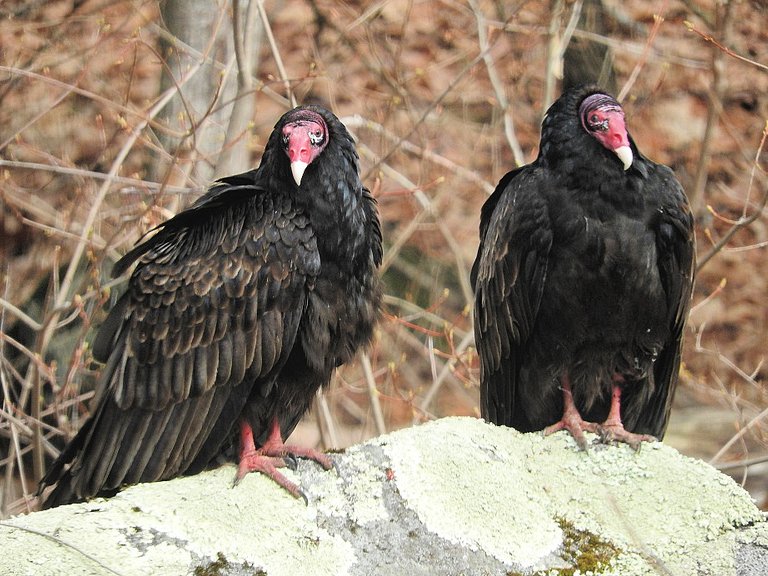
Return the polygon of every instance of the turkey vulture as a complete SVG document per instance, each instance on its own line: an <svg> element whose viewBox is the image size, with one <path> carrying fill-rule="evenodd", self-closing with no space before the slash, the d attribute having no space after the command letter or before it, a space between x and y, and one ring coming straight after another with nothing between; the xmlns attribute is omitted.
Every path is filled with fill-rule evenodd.
<svg viewBox="0 0 768 576"><path fill-rule="evenodd" d="M642 156L626 129L623 109L614 98L593 86L579 86L566 91L549 109L542 125L538 159L505 175L481 210L480 246L470 275L475 292L475 336L481 364L481 411L485 419L526 432L544 429L546 434L567 428L582 449L587 447L583 431L597 432L603 441L624 441L637 448L641 441L663 437L678 376L683 330L689 308L694 272L693 220L685 194L671 170Z"/></svg>
<svg viewBox="0 0 768 576"><path fill-rule="evenodd" d="M360 181L357 152L350 134L336 116L319 106L302 106L288 112L275 124L258 169L219 180L192 206L159 226L154 236L135 247L114 266L114 277L136 262L127 287L96 336L93 356L104 363L92 414L45 475L40 488L56 485L44 504L49 507L113 493L126 484L156 481L198 472L214 461L240 435L238 479L254 469L265 473L297 497L299 489L276 470L287 456L309 457L328 469L332 463L328 456L312 450L282 444L308 409L317 389L328 384L334 368L352 359L357 350L369 342L379 313L381 295L376 272L382 257L381 234L376 202Z"/></svg>

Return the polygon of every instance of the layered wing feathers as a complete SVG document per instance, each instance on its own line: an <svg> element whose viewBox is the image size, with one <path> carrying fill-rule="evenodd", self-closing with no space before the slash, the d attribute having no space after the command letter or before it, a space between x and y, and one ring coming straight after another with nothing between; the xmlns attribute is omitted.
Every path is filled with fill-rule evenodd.
<svg viewBox="0 0 768 576"><path fill-rule="evenodd" d="M476 294L475 315L475 336L481 359L482 378L481 382L482 414L492 422L508 422L519 408L514 405L515 392L522 352L533 327L546 280L548 255L552 242L552 235L547 204L538 192L540 184L538 172L530 167L512 172L502 179L496 190L484 207L481 217L481 241L471 276Z"/></svg>
<svg viewBox="0 0 768 576"><path fill-rule="evenodd" d="M192 463L225 409L237 414L243 407L255 382L266 396L275 379L269 375L279 370L294 342L308 293L320 269L316 241L307 217L286 198L276 197L254 186L252 180L220 183L192 207L164 224L154 236L133 250L115 268L119 272L138 260L126 291L105 321L93 348L96 357L107 361L101 377L96 411L48 473L42 485L58 483L46 506L83 498L119 488L122 484L170 478L184 472Z"/></svg>
<svg viewBox="0 0 768 576"><path fill-rule="evenodd" d="M659 207L652 225L656 239L659 277L666 295L670 336L661 351L654 365L654 382L658 383L644 408L636 417L635 429L640 433L650 434L662 439L667 426L681 361L683 338L683 331L689 310L694 282L695 256L694 220L682 187L668 167L644 161L650 165L646 189L652 201Z"/></svg>
<svg viewBox="0 0 768 576"><path fill-rule="evenodd" d="M115 323L124 334L123 362L117 367L109 382L115 400L122 409L135 407L162 410L169 405L206 392L216 386L241 382L247 368L261 375L268 373L280 357L284 345L291 345L295 334L284 335L284 326L296 325L285 317L301 312L308 285L318 272L319 262L313 235L307 219L286 200L274 200L266 193L223 207L191 226L175 229L172 219L159 234L163 235L141 258L123 298L126 302L115 308L121 319ZM248 194L251 189L230 187L229 194ZM98 338L112 339L113 335L100 333Z"/></svg>

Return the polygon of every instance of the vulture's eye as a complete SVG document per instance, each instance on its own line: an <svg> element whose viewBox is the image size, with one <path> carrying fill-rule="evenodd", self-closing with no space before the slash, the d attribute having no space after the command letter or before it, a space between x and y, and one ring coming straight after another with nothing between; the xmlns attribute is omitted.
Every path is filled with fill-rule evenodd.
<svg viewBox="0 0 768 576"><path fill-rule="evenodd" d="M282 139L283 146L287 148L287 147L289 143L289 135L285 134L283 134Z"/></svg>
<svg viewBox="0 0 768 576"><path fill-rule="evenodd" d="M609 123L607 118L602 118L598 113L593 113L588 116L587 127L590 131L597 132L603 132L608 130L608 125Z"/></svg>
<svg viewBox="0 0 768 576"><path fill-rule="evenodd" d="M312 145L315 146L321 145L324 139L324 134L322 130L318 130L313 132L311 130L309 133L309 138Z"/></svg>

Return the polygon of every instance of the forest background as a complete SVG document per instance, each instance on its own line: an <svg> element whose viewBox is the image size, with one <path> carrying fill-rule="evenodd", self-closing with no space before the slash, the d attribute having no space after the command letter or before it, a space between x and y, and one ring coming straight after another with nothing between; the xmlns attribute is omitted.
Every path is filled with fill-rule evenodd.
<svg viewBox="0 0 768 576"><path fill-rule="evenodd" d="M688 194L696 214L699 269L686 339L681 381L665 442L732 474L768 510L768 404L766 354L768 347L768 236L765 138L768 132L768 4L763 0L601 0L498 1L482 0L276 1L4 0L0 12L0 517L33 509L37 479L86 417L99 366L92 361L89 340L124 281L110 279L111 265L147 231L191 203L214 178L255 167L277 117L296 103L317 102L332 108L357 138L363 178L378 200L383 224L385 312L373 347L354 364L344 367L295 433L297 442L339 449L384 432L449 415L478 415L478 364L471 327L472 297L468 273L476 251L480 207L505 172L536 158L540 121L565 82L596 77L623 102L632 136L644 154L673 168Z"/></svg>

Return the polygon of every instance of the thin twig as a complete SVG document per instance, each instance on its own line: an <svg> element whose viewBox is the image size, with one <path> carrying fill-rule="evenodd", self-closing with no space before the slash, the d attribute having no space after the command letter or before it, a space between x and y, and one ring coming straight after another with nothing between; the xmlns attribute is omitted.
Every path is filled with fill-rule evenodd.
<svg viewBox="0 0 768 576"><path fill-rule="evenodd" d="M706 124L703 136L693 185L689 197L694 214L697 214L704 199L705 188L708 180L712 147L714 143L716 131L722 111L722 103L727 87L727 80L723 52L714 48L711 52L711 63L712 85L708 93L708 104ZM730 37L730 33L734 2L725 2L722 14L716 5L718 30L727 42Z"/></svg>
<svg viewBox="0 0 768 576"><path fill-rule="evenodd" d="M17 530L42 537L63 547L71 549L105 570L116 576L124 576L124 573L115 570L102 562L97 558L74 544L66 541L58 537L36 529L29 527L14 525L0 520L0 526L13 530Z"/></svg>
<svg viewBox="0 0 768 576"><path fill-rule="evenodd" d="M57 98L37 114L35 115L0 144L0 151L3 150L21 134L36 123L43 117L56 107L63 101L73 92L75 85L71 83L68 90L64 90Z"/></svg>
<svg viewBox="0 0 768 576"><path fill-rule="evenodd" d="M512 115L512 109L497 71L491 52L492 47L488 41L486 20L478 5L477 0L469 0L477 24L478 40L483 60L485 64L490 82L500 106L504 120L504 129L506 138L514 157L516 166L522 166L525 162L525 157L516 135Z"/></svg>
<svg viewBox="0 0 768 576"><path fill-rule="evenodd" d="M735 434L731 437L709 461L710 464L717 462L728 450L748 432L753 429L768 417L768 409L767 407L753 418Z"/></svg>
<svg viewBox="0 0 768 576"><path fill-rule="evenodd" d="M121 176L107 174L100 172L73 167L60 166L31 162L18 161L8 160L0 158L0 167L4 167L43 171L76 177L90 178L98 180L106 180L114 184L119 184L152 190L156 190L163 189L169 192L176 193L199 193L202 189L198 187L184 187Z"/></svg>
<svg viewBox="0 0 768 576"><path fill-rule="evenodd" d="M21 454L21 446L19 438L18 424L15 418L9 422L12 446L14 447L9 457L13 457L14 451L17 459L16 462L19 472L19 476L22 486L22 493L27 494L26 483L26 475L24 469L24 463ZM4 338L0 338L0 386L3 392L3 411L6 412L6 406L12 406L12 397L9 383L6 377L4 346L5 343ZM13 467L6 464L3 486L3 495L0 501L5 509L5 504L10 497L13 484ZM5 309L0 314L0 336L4 336L5 318ZM8 280L11 276L6 273L6 281L4 291L7 296L9 286Z"/></svg>
<svg viewBox="0 0 768 576"><path fill-rule="evenodd" d="M33 79L63 90L67 91L67 93L74 93L104 105L111 109L136 117L141 120L144 115L143 110L135 110L92 92L47 76L42 75L34 72L4 65L0 65L0 73L3 72L13 76L21 76ZM149 125L154 129L166 132L180 138L183 134L170 130L167 126L153 121L153 119L148 121Z"/></svg>
<svg viewBox="0 0 768 576"><path fill-rule="evenodd" d="M702 323L697 334L696 351L702 353L715 357L726 366L732 370L747 383L759 390L759 386L754 376L747 373L743 370L734 362L720 351L707 349L701 343L706 326L706 323Z"/></svg>
<svg viewBox="0 0 768 576"><path fill-rule="evenodd" d="M542 111L541 115L542 119L550 105L554 100L554 92L556 80L556 70L562 72L562 60L564 49L561 49L561 43L559 37L559 31L562 14L564 7L564 0L554 0L548 28L547 56L546 60L545 77L545 84L544 95L542 99Z"/></svg>
<svg viewBox="0 0 768 576"><path fill-rule="evenodd" d="M481 51L478 55L469 62L452 80L449 84L427 107L413 125L408 132L401 136L393 146L376 161L363 178L365 180L383 163L387 161L393 154L399 150L402 142L409 140L416 131L426 120L432 112L456 87L473 68L483 59L484 53Z"/></svg>
<svg viewBox="0 0 768 576"><path fill-rule="evenodd" d="M710 464L720 471L726 471L741 468L745 468L759 464L762 464L768 462L768 454L766 454L761 456L738 460L738 461L722 463L714 463L710 460Z"/></svg>
<svg viewBox="0 0 768 576"><path fill-rule="evenodd" d="M275 63L286 91L286 95L290 101L291 107L295 107L297 104L293 90L288 76L278 47L274 36L263 4L263 0L256 0L264 30L266 34Z"/></svg>
<svg viewBox="0 0 768 576"><path fill-rule="evenodd" d="M701 307L704 306L718 296L723 290L727 284L727 278L721 278L720 282L716 288L702 300L691 306L690 313L692 314Z"/></svg>
<svg viewBox="0 0 768 576"><path fill-rule="evenodd" d="M27 326L36 331L41 329L43 325L36 321L12 303L4 298L0 298L0 307L4 310L6 310L12 313ZM11 276L6 275L6 279Z"/></svg>
<svg viewBox="0 0 768 576"><path fill-rule="evenodd" d="M712 248L706 255L698 260L697 268L697 272L701 270L714 256L724 248L734 235L760 218L764 210L768 204L768 185L762 196L760 201L750 216L745 217L749 197L749 193L746 198L742 216L723 236ZM755 172L759 166L759 159L768 136L768 121L766 121L762 133L761 140L754 161L751 172L748 190L751 190L752 184L754 182Z"/></svg>
<svg viewBox="0 0 768 576"><path fill-rule="evenodd" d="M640 73L647 63L654 42L664 20L663 14L666 12L668 5L668 0L665 1L659 14L654 14L654 23L652 27L640 58L635 65L628 79L617 96L617 101L622 102L629 92L637 79Z"/></svg>
<svg viewBox="0 0 768 576"><path fill-rule="evenodd" d="M559 59L562 60L566 50L573 36L580 19L583 5L583 0L576 0L573 5L571 16L567 25L563 33L560 49L560 55Z"/></svg>
<svg viewBox="0 0 768 576"><path fill-rule="evenodd" d="M445 157L417 145L410 141L403 140L397 135L389 131L383 125L358 115L341 117L341 121L349 128L363 128L371 131L378 135L382 136L391 142L398 142L402 150L412 153L418 157L450 170L458 176L477 185L487 194L491 194L496 187L476 172L458 164Z"/></svg>
<svg viewBox="0 0 768 576"><path fill-rule="evenodd" d="M712 44L726 54L736 59L765 71L768 71L768 66L745 57L735 52L720 42L711 35L700 31L691 21L684 21L684 24L688 30L694 32L706 41ZM733 2L726 2L727 5Z"/></svg>
<svg viewBox="0 0 768 576"><path fill-rule="evenodd" d="M324 449L337 448L340 446L337 432L333 417L328 403L326 395L322 389L318 389L316 396L317 413L318 415L317 421L322 443ZM328 438L324 438L327 430Z"/></svg>
<svg viewBox="0 0 768 576"><path fill-rule="evenodd" d="M401 309L411 314L414 318L423 319L441 328L445 325L445 319L429 310L424 309L415 303L386 293L383 297L383 302L389 306L393 306ZM454 327L455 334L464 340L468 335L472 337L472 330L464 331L457 327Z"/></svg>
<svg viewBox="0 0 768 576"><path fill-rule="evenodd" d="M448 376L452 374L458 360L457 359L466 349L474 343L474 333L471 331L465 333L459 345L455 348L453 356L445 364L439 374L434 377L432 385L423 398L419 406L421 411L428 412L431 405L434 399Z"/></svg>
<svg viewBox="0 0 768 576"><path fill-rule="evenodd" d="M367 353L360 354L360 360L365 378L372 411L378 436L386 433L386 428L383 413L379 399L379 392L377 388L371 364L370 359Z"/></svg>
<svg viewBox="0 0 768 576"><path fill-rule="evenodd" d="M447 243L455 260L457 273L463 296L468 306L472 307L473 293L466 265L463 258L461 248L449 226L444 220L437 218L435 224ZM375 164L380 166L382 172L396 180L405 188L413 191L413 196L424 210L424 216L436 213L433 203L427 195L413 182L407 177L382 161L376 154L365 145L359 144L358 149L361 154L365 154L373 159ZM382 268L384 270L384 264L390 262L394 256L394 251L391 247L385 256ZM406 236L403 232L399 241L399 246L404 246ZM407 229L409 234L416 230L416 225L409 225Z"/></svg>

